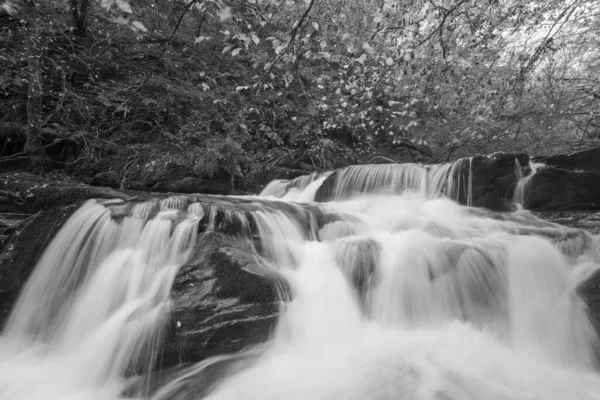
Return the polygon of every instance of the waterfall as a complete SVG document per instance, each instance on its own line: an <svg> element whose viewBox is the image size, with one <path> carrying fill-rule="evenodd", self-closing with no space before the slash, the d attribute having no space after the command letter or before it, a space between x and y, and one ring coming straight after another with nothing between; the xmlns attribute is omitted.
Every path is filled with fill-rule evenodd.
<svg viewBox="0 0 600 400"><path fill-rule="evenodd" d="M126 371L131 368L147 372L151 370L170 305L170 291L178 266L183 263L193 248L199 219L193 216L177 222L178 212L165 203L151 215L155 205L147 203L135 204L119 222L112 218L125 211L120 206L90 201L72 216L47 249L21 295L6 326L0 346L2 357L0 364L0 397L7 399L18 398L116 398L124 388Z"/></svg>
<svg viewBox="0 0 600 400"><path fill-rule="evenodd" d="M532 180L537 171L546 165L542 163L529 162L528 166L521 166L517 158L515 158L515 171L518 181L513 194L513 204L519 209L527 209L529 206L529 197Z"/></svg>
<svg viewBox="0 0 600 400"><path fill-rule="evenodd" d="M271 182L261 191L260 196L270 198L268 197L280 198L285 200L300 201L313 201L317 190L323 182L332 172L330 171L319 173L316 172L298 177L292 180L284 180L276 179Z"/></svg>
<svg viewBox="0 0 600 400"><path fill-rule="evenodd" d="M302 176L291 181L277 180L272 182L261 192L260 196L281 198L285 200L300 201L343 200L359 195L379 193L401 193L409 191L432 197L443 195L457 201L463 200L464 205L472 205L472 169L473 157L460 159L452 163L428 165L406 163L402 164L354 165L332 172ZM320 199L318 194L328 179L330 182Z"/></svg>
<svg viewBox="0 0 600 400"><path fill-rule="evenodd" d="M528 213L497 213L458 204L455 199L472 195L472 161L467 159L435 167L389 165L350 167L342 171L331 184L332 202L318 203L309 202L335 172L275 185L257 197L175 196L129 202L90 200L71 216L42 256L15 305L0 340L0 398L36 400L81 399L199 399L400 400L600 400L600 376L597 371L597 334L588 316L590 311L576 288L600 266L599 239L585 232L548 223ZM281 292L281 308L277 324L267 343L232 354L225 354L183 367L161 378L154 374L171 309L171 290L180 270L200 249L202 236L212 232L242 242L264 271L286 282L287 290Z"/></svg>

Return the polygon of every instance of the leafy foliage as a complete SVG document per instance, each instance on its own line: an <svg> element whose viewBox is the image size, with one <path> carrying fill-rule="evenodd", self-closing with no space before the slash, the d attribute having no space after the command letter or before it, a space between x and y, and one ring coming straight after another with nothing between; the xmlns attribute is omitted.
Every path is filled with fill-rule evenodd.
<svg viewBox="0 0 600 400"><path fill-rule="evenodd" d="M67 164L86 174L117 164L125 170L153 158L186 164L198 176L238 178L272 164L310 168L329 168L368 160L375 154L389 154L407 148L413 159L440 160L498 150L542 153L580 149L600 142L600 58L598 43L600 6L594 1L459 0L305 1L279 0L98 0L89 2L86 35L75 35L64 1L50 0L43 4L44 51L40 59L44 77L43 133L46 146L56 142L73 144ZM8 49L0 59L0 92L7 101L0 105L4 125L24 122L27 79L22 44L25 38L17 17L2 27L2 49ZM5 139L4 155L18 150L20 136ZM16 2L4 0L2 8L19 14Z"/></svg>

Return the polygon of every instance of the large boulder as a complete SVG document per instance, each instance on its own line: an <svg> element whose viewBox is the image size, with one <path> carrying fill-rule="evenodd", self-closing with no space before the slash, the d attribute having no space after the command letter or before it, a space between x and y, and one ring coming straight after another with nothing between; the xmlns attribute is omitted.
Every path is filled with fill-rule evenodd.
<svg viewBox="0 0 600 400"><path fill-rule="evenodd" d="M600 209L600 171L590 170L570 170L550 166L541 168L532 178L531 182L529 198L529 204L531 209L536 210L596 210Z"/></svg>
<svg viewBox="0 0 600 400"><path fill-rule="evenodd" d="M533 161L561 169L573 171L580 170L591 171L600 173L600 147L596 147L594 148L578 152L546 156L532 157Z"/></svg>
<svg viewBox="0 0 600 400"><path fill-rule="evenodd" d="M173 311L164 348L163 367L185 362L198 361L214 355L232 353L250 345L266 341L278 314L279 304L278 288L282 287L277 278L263 271L258 260L253 254L252 250L231 236L211 232L203 235L190 262L182 267L176 279L172 293Z"/></svg>
<svg viewBox="0 0 600 400"><path fill-rule="evenodd" d="M533 161L542 165L538 166L538 171L532 176L530 185L529 204L530 208L536 210L600 210L600 147L591 149L574 153L532 158Z"/></svg>
<svg viewBox="0 0 600 400"><path fill-rule="evenodd" d="M109 171L101 172L92 177L89 183L90 185L95 186L103 186L117 189L121 187L121 178L117 172L113 170Z"/></svg>
<svg viewBox="0 0 600 400"><path fill-rule="evenodd" d="M194 193L217 194L223 195L236 194L242 194L233 191L230 184L229 185L225 183L217 181L204 180L199 178L187 177L182 179L170 181L161 181L151 187L152 192L173 193L184 193L189 194Z"/></svg>
<svg viewBox="0 0 600 400"><path fill-rule="evenodd" d="M517 154L496 153L489 155L473 157L471 163L472 191L472 206L483 207L493 210L508 210L511 206L513 194L518 180L515 173L516 161L521 165L527 165L529 161L529 157L525 154ZM459 202L466 204L466 197L462 197ZM464 175L468 173L463 167L460 173Z"/></svg>

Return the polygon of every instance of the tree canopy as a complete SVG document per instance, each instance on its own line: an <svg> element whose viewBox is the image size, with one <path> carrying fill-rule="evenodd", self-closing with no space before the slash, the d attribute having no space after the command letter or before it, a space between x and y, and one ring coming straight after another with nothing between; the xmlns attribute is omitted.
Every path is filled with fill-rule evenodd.
<svg viewBox="0 0 600 400"><path fill-rule="evenodd" d="M72 163L84 168L101 169L111 152L120 152L123 144L140 149L159 139L163 145L138 159L129 154L123 162L146 166L168 157L185 158L199 175L239 177L267 163L304 163L316 168L331 168L342 163L367 162L372 156L407 149L414 160L446 161L458 157L499 150L540 154L585 148L600 142L600 4L591 0L378 0L46 0L33 11L34 0L4 0L0 7L4 11L1 46L8 51L0 59L4 72L0 79L0 92L11 106L2 106L4 130L26 120L19 110L27 99L25 91L32 86L32 69L39 68L43 80L39 128L45 147L59 141L74 143ZM24 54L17 41L26 42L34 22L41 49ZM19 152L15 137L3 135L5 157Z"/></svg>

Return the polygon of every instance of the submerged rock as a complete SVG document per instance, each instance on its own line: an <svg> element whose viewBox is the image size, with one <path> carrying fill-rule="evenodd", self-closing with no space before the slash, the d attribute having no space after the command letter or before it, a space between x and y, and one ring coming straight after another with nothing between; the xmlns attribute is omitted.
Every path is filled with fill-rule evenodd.
<svg viewBox="0 0 600 400"><path fill-rule="evenodd" d="M353 284L361 298L365 297L375 277L377 266L378 265L381 251L380 246L375 240L360 238L346 238L337 242L335 256L337 265L344 273L349 281Z"/></svg>

